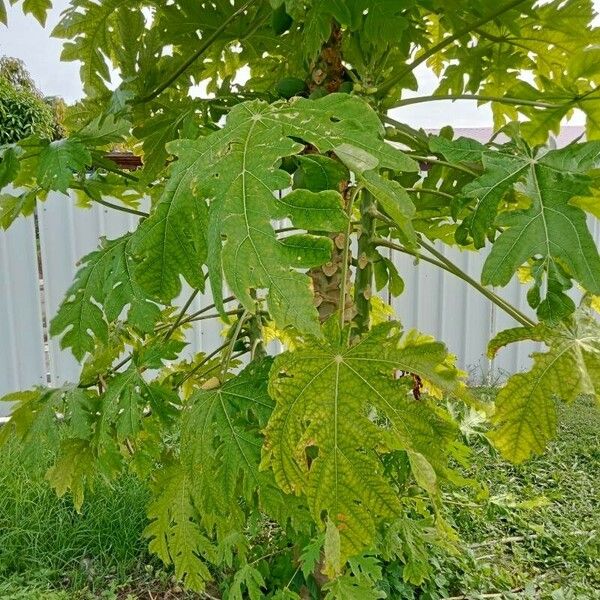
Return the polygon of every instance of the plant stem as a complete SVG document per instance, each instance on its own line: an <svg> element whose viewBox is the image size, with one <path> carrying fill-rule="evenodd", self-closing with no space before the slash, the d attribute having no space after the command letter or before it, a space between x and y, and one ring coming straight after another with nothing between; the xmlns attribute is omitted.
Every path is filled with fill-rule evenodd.
<svg viewBox="0 0 600 600"><path fill-rule="evenodd" d="M408 192L422 193L436 195L450 199L455 198L451 194L435 189L415 187L406 188L404 189Z"/></svg>
<svg viewBox="0 0 600 600"><path fill-rule="evenodd" d="M135 215L141 217L148 217L149 213L131 208L114 204L105 200L96 198L94 201L109 208L119 211Z"/></svg>
<svg viewBox="0 0 600 600"><path fill-rule="evenodd" d="M523 592L523 587L511 589L507 592L503 592L482 594L477 595L476 598L481 600L486 599L493 599L497 598L500 599L505 598L507 593L514 593ZM474 596L461 595L459 596L445 597L441 600L468 600Z"/></svg>
<svg viewBox="0 0 600 600"><path fill-rule="evenodd" d="M197 320L196 317L202 315L210 310L214 309L217 305L213 303L203 308L187 317L181 321L180 325L182 325L192 321ZM225 304L235 300L235 296L229 296L223 300L223 304Z"/></svg>
<svg viewBox="0 0 600 600"><path fill-rule="evenodd" d="M208 362L223 350L228 347L230 342L228 341L218 347L213 351L206 356L203 360L186 374L176 387L179 388L199 370Z"/></svg>
<svg viewBox="0 0 600 600"><path fill-rule="evenodd" d="M340 287L339 316L340 331L344 329L345 319L346 293L347 278L349 265L350 241L350 237L352 230L352 211L355 200L362 188L359 185L350 196L348 203L347 210L348 223L345 240Z"/></svg>
<svg viewBox="0 0 600 600"><path fill-rule="evenodd" d="M165 341L168 340L179 326L185 315L185 314L192 303L197 296L200 290L195 289L190 296L185 304L182 308L175 321L169 329L166 334L164 338Z"/></svg>
<svg viewBox="0 0 600 600"><path fill-rule="evenodd" d="M212 304L189 316L189 317L180 319L173 331L177 328L191 321L202 320L199 316L212 309L215 308L215 304ZM114 373L133 359L133 353L131 353L114 366L108 370L108 374ZM97 380L89 384L79 386L80 388L87 388L92 387L97 384ZM183 315L193 300L193 298L186 303L186 307L181 311L180 316ZM236 299L232 296L227 298L222 302L226 303ZM211 315L203 318L213 318L221 315L219 314L215 315ZM225 314L238 314L240 311L233 311ZM165 326L161 326L156 329L162 330ZM217 350L220 351L222 347ZM214 354L209 357L210 359Z"/></svg>
<svg viewBox="0 0 600 600"><path fill-rule="evenodd" d="M417 259L431 264L446 271L450 272L444 264L434 259L424 255L421 255L417 252L383 238L377 238L372 241L378 246L382 246L412 256Z"/></svg>
<svg viewBox="0 0 600 600"><path fill-rule="evenodd" d="M136 183L139 182L139 178L113 165L115 165L114 161L109 158L106 158L103 153L93 152L93 157L96 157L97 164L92 163L92 167L97 170L98 169L102 169L118 175L128 180Z"/></svg>
<svg viewBox="0 0 600 600"><path fill-rule="evenodd" d="M163 91L169 87L193 64L202 56L236 18L242 14L253 4L255 0L249 0L223 22L201 45L177 70L162 83L146 96L138 101L138 103L146 103L160 95Z"/></svg>
<svg viewBox="0 0 600 600"><path fill-rule="evenodd" d="M377 245L387 247L400 252L411 255L419 259L434 265L458 277L476 289L482 294L517 321L526 327L530 327L536 325L529 318L496 294L482 285L456 266L434 248L421 240L420 244L440 260L431 259L430 257L421 255L416 251L381 238L373 240Z"/></svg>
<svg viewBox="0 0 600 600"><path fill-rule="evenodd" d="M456 266L453 262L449 260L433 246L421 239L418 243L445 265L453 273L475 288L523 325L527 327L535 326L535 323L524 314L505 300L497 295L493 292L482 285L473 278Z"/></svg>
<svg viewBox="0 0 600 600"><path fill-rule="evenodd" d="M376 228L375 218L372 213L376 206L373 196L369 192L365 191L361 200L361 210L362 230L358 239L357 264L355 279L355 288L354 299L357 312L355 319L359 333L363 333L369 329L370 313L370 300L373 272L372 254L374 249L372 241Z"/></svg>
<svg viewBox="0 0 600 600"><path fill-rule="evenodd" d="M232 335L228 345L226 354L223 362L222 377L223 381L228 370L231 359L233 352L234 347L236 343L244 323L250 314L247 308L239 318L238 322Z"/></svg>
<svg viewBox="0 0 600 600"><path fill-rule="evenodd" d="M380 95L384 95L396 86L407 75L420 65L436 54L462 37L483 26L505 13L530 0L512 0L512 1L486 16L473 23L471 23L427 50L390 78L379 90Z"/></svg>
<svg viewBox="0 0 600 600"><path fill-rule="evenodd" d="M217 364L203 372L203 376L205 376L222 367L221 366L220 364ZM232 355L231 360L234 360L240 357L249 352L249 350L243 350L239 352Z"/></svg>
<svg viewBox="0 0 600 600"><path fill-rule="evenodd" d="M446 100L456 101L457 100L470 100L482 102L494 102L513 105L531 106L541 108L561 108L560 104L552 104L547 102L521 99L513 97L500 97L484 95L470 94L455 94L457 95L437 96L433 95L408 98L401 100L394 106L389 109L405 107L416 104Z"/></svg>
<svg viewBox="0 0 600 600"><path fill-rule="evenodd" d="M186 323L196 322L198 321L214 319L222 317L222 313L213 313L211 314L205 314L186 320ZM233 310L223 313L228 316L232 316L241 314L244 310Z"/></svg>
<svg viewBox="0 0 600 600"><path fill-rule="evenodd" d="M102 205L115 210L135 215L141 217L148 217L149 213L142 211L137 210L129 207L118 205L105 200L96 198L92 198L88 195L93 202L96 202ZM80 190L87 194L84 186L74 184L69 187Z"/></svg>
<svg viewBox="0 0 600 600"><path fill-rule="evenodd" d="M461 171L473 176L479 175L474 171L466 166L452 163L438 158L434 158L422 155L418 155L411 152L405 152L405 154L418 161L431 164L435 164L446 167Z"/></svg>
<svg viewBox="0 0 600 600"><path fill-rule="evenodd" d="M249 316L247 328L247 332L250 340L250 356L251 360L258 358L264 358L267 354L264 343L262 321L262 315L267 313L260 310L260 304L257 300L255 312ZM254 291L253 296L256 300L256 294Z"/></svg>
<svg viewBox="0 0 600 600"><path fill-rule="evenodd" d="M123 359L113 367L111 368L109 372L113 373L117 371L131 361L133 357L133 354L129 355Z"/></svg>

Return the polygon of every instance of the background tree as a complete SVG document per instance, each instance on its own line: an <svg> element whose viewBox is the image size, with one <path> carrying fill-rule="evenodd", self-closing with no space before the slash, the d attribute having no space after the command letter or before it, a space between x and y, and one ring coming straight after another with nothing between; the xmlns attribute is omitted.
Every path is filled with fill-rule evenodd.
<svg viewBox="0 0 600 600"><path fill-rule="evenodd" d="M8 144L17 142L33 134L49 138L55 137L55 120L52 108L43 99L21 60L4 56L0 60L0 144Z"/></svg>
<svg viewBox="0 0 600 600"><path fill-rule="evenodd" d="M600 334L591 306L600 290L600 256L586 225L587 212L599 216L596 179L600 153L599 37L590 0L489 2L364 0L338 1L263 0L171 3L73 0L53 34L65 39L63 60L80 60L86 98L67 112L68 137L57 141L33 137L1 147L0 183L17 182L25 191L0 197L0 222L5 228L51 190L74 190L90 205L95 201L140 216L139 228L87 255L50 328L82 363L81 380L59 389L37 389L8 396L18 404L2 437L16 436L33 449L40 437L56 440L56 462L46 475L59 494L70 492L77 508L95 477L113 479L128 469L151 481L155 493L148 510L150 547L191 589L201 589L215 576L224 598L381 598L381 564L401 563L403 580L417 585L433 573L427 558L428 543L452 545L453 530L444 518L442 489L466 483L455 469L466 453L444 395L493 415L490 439L507 459L519 462L542 450L556 430L554 395L568 401L580 394L597 394L600 377ZM499 394L495 409L474 400L443 344L391 321L375 291L403 292L402 278L386 255L389 249L415 256L459 277L511 316L517 325L490 342L491 354L505 344L531 338L547 345L528 373L514 375ZM488 145L455 136L449 127L434 136L388 117L388 109L440 99L491 103L497 135ZM227 323L224 344L189 361L180 360L184 329L205 318L221 318ZM490 251L479 282L467 275L435 248L434 242ZM587 115L587 140L559 150L544 145L576 108ZM536 322L496 295L491 286L505 286L518 271L530 284L526 299L537 312ZM143 170L124 173L104 157L107 148L125 142L144 155ZM440 80L432 97L406 96L418 87L416 68L426 63ZM193 298L210 285L215 306L190 314ZM48 3L23 2L23 8L43 21ZM587 292L579 309L568 293L575 283ZM274 358L267 355L267 343L276 337L286 349ZM149 214L134 204L144 194L153 199ZM194 291L180 302L183 279ZM201 81L206 92L199 98L189 94Z"/></svg>

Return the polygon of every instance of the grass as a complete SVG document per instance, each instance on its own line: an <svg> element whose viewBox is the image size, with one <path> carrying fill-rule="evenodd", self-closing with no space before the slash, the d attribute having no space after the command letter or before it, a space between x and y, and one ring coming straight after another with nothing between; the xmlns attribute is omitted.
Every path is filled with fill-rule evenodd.
<svg viewBox="0 0 600 600"><path fill-rule="evenodd" d="M455 502L451 517L468 547L468 554L455 562L440 560L441 572L449 572L454 563L455 571L449 579L448 588L468 590L470 598L477 598L479 593L498 594L497 598L528 598L556 600L587 600L600 599L600 430L600 411L592 399L581 399L572 406L560 406L559 435L545 454L519 466L507 464L482 440L473 442L474 454L470 475L487 484L489 495L484 502L473 504L473 499L457 493L447 500Z"/></svg>
<svg viewBox="0 0 600 600"><path fill-rule="evenodd" d="M469 434L474 452L470 473L487 484L488 495L452 491L448 496L450 520L465 539L467 553L460 555L433 554L436 576L422 590L407 590L405 598L433 599L451 597L481 598L483 593L494 599L600 600L600 413L592 401L582 400L563 410L559 437L546 454L519 467L505 464L483 440L475 421ZM143 538L147 489L133 478L124 478L110 488L101 485L88 495L81 515L76 513L68 499L58 499L40 477L46 467L48 456L37 457L33 463L26 463L17 447L3 448L0 466L0 600L176 599L197 597L180 591L158 561L149 556Z"/></svg>
<svg viewBox="0 0 600 600"><path fill-rule="evenodd" d="M148 493L145 487L135 478L124 478L111 487L99 486L87 495L80 515L75 511L69 499L59 499L42 478L49 460L48 455L25 461L22 453L15 445L2 448L2 461L0 465L0 600L51 600L99 598L126 598L129 589L148 590L162 590L162 599L173 592L169 577L160 570L160 564L149 557L142 534L146 523L145 509Z"/></svg>

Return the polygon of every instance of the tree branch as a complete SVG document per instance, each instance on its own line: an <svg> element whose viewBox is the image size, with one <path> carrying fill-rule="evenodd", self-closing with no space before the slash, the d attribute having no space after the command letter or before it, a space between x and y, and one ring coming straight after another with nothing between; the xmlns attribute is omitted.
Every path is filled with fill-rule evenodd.
<svg viewBox="0 0 600 600"><path fill-rule="evenodd" d="M205 307L185 318L181 321L179 325L183 325L189 322L196 320L199 316L204 314L212 309L216 308L216 304L212 304ZM228 303L236 299L235 296L229 296L223 300L223 304Z"/></svg>
<svg viewBox="0 0 600 600"><path fill-rule="evenodd" d="M435 164L446 167L461 171L473 176L477 176L479 174L474 171L466 166L457 164L451 163L442 159L429 157L422 155L414 154L410 152L406 152L404 153L416 160L424 163Z"/></svg>
<svg viewBox="0 0 600 600"><path fill-rule="evenodd" d="M409 192L430 194L440 196L449 199L453 199L454 197L453 195L436 189L431 188L413 187L405 188L405 191Z"/></svg>
<svg viewBox="0 0 600 600"><path fill-rule="evenodd" d="M529 327L535 326L535 323L524 314L505 300L493 292L482 285L459 268L442 254L433 246L421 239L418 243L438 259L441 262L453 273L462 279L487 297L524 326Z"/></svg>
<svg viewBox="0 0 600 600"><path fill-rule="evenodd" d="M207 363L213 358L217 355L223 350L228 347L230 341L228 341L218 347L212 352L205 356L205 358L192 369L187 373L177 385L176 388L179 388L199 370Z"/></svg>

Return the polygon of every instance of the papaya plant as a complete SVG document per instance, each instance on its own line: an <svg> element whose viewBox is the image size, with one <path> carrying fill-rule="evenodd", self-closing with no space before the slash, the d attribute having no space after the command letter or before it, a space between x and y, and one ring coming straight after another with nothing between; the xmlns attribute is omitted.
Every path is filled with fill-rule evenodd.
<svg viewBox="0 0 600 600"><path fill-rule="evenodd" d="M113 479L130 470L149 482L152 490L146 533L151 548L188 588L230 598L383 598L382 567L396 561L406 583L419 585L433 573L426 556L432 544L452 547L457 536L444 517L444 489L473 484L459 474L467 453L446 398L485 411L492 422L488 437L506 459L519 463L542 451L556 432L555 398L568 402L581 394L600 395L600 324L594 311L600 292L600 257L588 224L600 215L600 37L591 0L505 0L501 2L444 0L234 0L157 2L153 0L72 0L53 33L64 40L63 61L80 60L85 98L66 111L67 137L53 141L38 135L0 147L0 186L13 185L0 196L0 223L5 229L55 191L68 192L85 208L97 203L138 216L138 228L116 239L102 239L97 250L86 256L49 329L82 364L80 380L58 389L40 388L9 394L12 416L1 439L17 438L34 452L42 440L57 450L47 478L60 496L69 492L78 510L96 478ZM531 339L544 344L529 371L510 376L493 407L477 402L444 344L416 331L406 331L377 294L400 295L405 284L389 256L390 249L430 263L460 278L513 318L514 326L490 341L490 355L505 345ZM390 117L388 111L417 103L460 99L492 106L495 134L488 144L454 135L449 127L434 135ZM223 343L190 359L182 357L186 331L208 317L223 322ZM488 254L479 280L470 277L438 250L439 243ZM576 110L586 114L586 137L557 150L550 139ZM495 293L517 275L530 286L525 295L537 318L529 317ZM105 156L114 146L126 147L143 157L143 168L126 172ZM414 96L426 66L439 82L432 96ZM22 7L43 23L52 1L24 1ZM210 289L214 304L196 313L190 308L196 295ZM578 307L572 289L584 290Z"/></svg>

